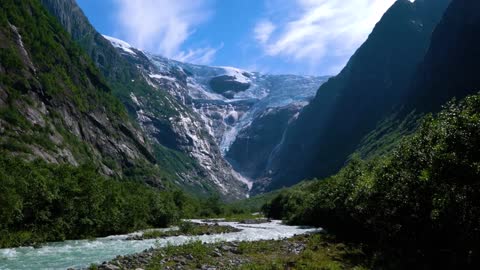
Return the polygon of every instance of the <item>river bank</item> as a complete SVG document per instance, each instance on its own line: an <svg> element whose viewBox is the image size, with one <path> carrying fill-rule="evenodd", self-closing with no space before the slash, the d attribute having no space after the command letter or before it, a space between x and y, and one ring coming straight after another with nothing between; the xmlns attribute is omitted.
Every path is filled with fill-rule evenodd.
<svg viewBox="0 0 480 270"><path fill-rule="evenodd" d="M294 236L288 239L272 240L263 240L251 242L245 241L224 242L207 244L198 241L179 246L169 246L161 248L152 248L137 254L126 256L120 256L109 262L90 267L91 270L148 269L154 270L161 269L195 269L206 270L235 269L337 269L367 269L367 258L362 252L361 248L338 242L332 236L322 233Z"/></svg>

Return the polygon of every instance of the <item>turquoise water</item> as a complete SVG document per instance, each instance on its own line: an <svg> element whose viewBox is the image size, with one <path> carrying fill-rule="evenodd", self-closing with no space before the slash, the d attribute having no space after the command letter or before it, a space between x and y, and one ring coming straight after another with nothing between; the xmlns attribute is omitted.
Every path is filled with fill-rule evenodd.
<svg viewBox="0 0 480 270"><path fill-rule="evenodd" d="M157 239L130 241L125 240L129 235L125 235L113 236L91 240L79 240L49 243L39 248L26 247L7 249L0 249L0 270L45 269L52 269L83 268L88 266L93 263L99 263L110 260L119 255L125 255L140 252L151 247L171 245L180 245L192 241L199 240L206 243L224 241L249 241L273 239L279 239L295 235L309 233L321 230L319 229L282 225L279 221L274 221L269 223L254 225L246 225L233 222L217 222L221 225L229 225L243 230L239 232L214 235L190 236L180 236Z"/></svg>

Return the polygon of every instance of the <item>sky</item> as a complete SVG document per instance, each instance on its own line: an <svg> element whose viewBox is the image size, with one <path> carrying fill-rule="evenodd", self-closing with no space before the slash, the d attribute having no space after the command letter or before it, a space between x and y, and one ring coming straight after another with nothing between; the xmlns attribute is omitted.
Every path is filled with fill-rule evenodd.
<svg viewBox="0 0 480 270"><path fill-rule="evenodd" d="M121 39L140 49L181 61L192 63L219 66L231 66L253 71L276 74L320 75L336 75L345 65L350 57L366 39L378 21L395 0L211 0L76 0L99 33Z"/></svg>

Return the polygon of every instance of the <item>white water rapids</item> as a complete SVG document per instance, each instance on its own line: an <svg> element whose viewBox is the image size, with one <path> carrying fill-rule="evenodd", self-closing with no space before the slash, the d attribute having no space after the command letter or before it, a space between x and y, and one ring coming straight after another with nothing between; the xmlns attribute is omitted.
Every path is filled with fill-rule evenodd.
<svg viewBox="0 0 480 270"><path fill-rule="evenodd" d="M99 263L113 259L118 255L126 255L140 252L151 247L160 247L168 245L181 245L189 242L198 240L206 243L218 242L270 240L286 238L296 235L310 233L320 231L321 229L282 225L280 221L273 221L269 223L257 224L242 224L235 222L227 222L219 221L218 224L223 225L228 225L240 229L240 232L228 233L212 235L190 236L177 236L158 239L138 240L127 240L125 239L133 234L113 236L91 240L72 240L45 244L39 248L27 247L4 249L0 249L0 270L45 269L53 269L82 268L87 267L93 263ZM202 222L198 220L191 220L194 222Z"/></svg>

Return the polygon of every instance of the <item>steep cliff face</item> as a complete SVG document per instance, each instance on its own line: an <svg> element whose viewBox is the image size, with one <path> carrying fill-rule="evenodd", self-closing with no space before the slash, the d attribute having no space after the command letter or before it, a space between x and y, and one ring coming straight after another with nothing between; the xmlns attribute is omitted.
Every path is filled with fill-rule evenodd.
<svg viewBox="0 0 480 270"><path fill-rule="evenodd" d="M180 102L153 79L149 75L155 72L156 68L149 60L143 52L133 48L121 41L113 39L108 40L98 33L90 24L74 0L61 1L57 0L42 0L43 5L56 16L73 37L90 55L105 76L115 95L120 98L130 114L153 143L154 155L161 167L172 175L175 182L192 192L199 194L209 194L213 192L219 192L229 199L244 197L247 191L246 185L242 182L243 178L239 176L223 158L217 146L206 130L203 123L192 110Z"/></svg>
<svg viewBox="0 0 480 270"><path fill-rule="evenodd" d="M478 65L480 62L480 52L478 45L480 42L480 2L473 0L457 0L452 2L446 11L445 15L434 31L429 49L423 61L420 65L415 75L409 96L410 104L407 108L416 110L422 112L438 111L442 105L454 97L460 99L470 94L480 91L480 77L478 74Z"/></svg>
<svg viewBox="0 0 480 270"><path fill-rule="evenodd" d="M37 1L1 1L0 26L0 143L3 153L24 157L28 161L39 158L52 163L68 163L75 165L91 162L97 165L103 174L110 175L136 177L155 186L162 186L161 173L154 166L155 161L151 147L142 133L138 132L130 121L122 104L112 95L111 90L88 57L74 43L53 17L49 15ZM132 173L139 168L149 168L149 173Z"/></svg>
<svg viewBox="0 0 480 270"><path fill-rule="evenodd" d="M123 89L122 84L126 83L131 79L139 76L135 69L130 66L123 60L121 56L117 54L108 41L104 39L102 35L98 33L88 20L74 0L39 0L42 4L60 23L67 32L71 35L72 39L84 49L110 83L115 83L114 91L118 93Z"/></svg>
<svg viewBox="0 0 480 270"><path fill-rule="evenodd" d="M384 117L402 105L408 93L410 83L417 66L424 57L429 44L432 32L450 1L446 0L437 1L429 0L411 2L407 0L399 0L389 9L376 26L366 42L360 47L340 74L320 87L316 97L301 113L298 118L288 129L285 141L267 169L265 175L267 187L261 186L256 187L257 192L291 185L305 178L324 177L336 172L359 146L366 135L377 127Z"/></svg>
<svg viewBox="0 0 480 270"><path fill-rule="evenodd" d="M269 165L271 158L282 144L288 124L296 119L303 105L294 103L283 107L269 108L260 115L254 119L252 123L246 128L241 130L227 153L226 157L238 171L249 178L258 180Z"/></svg>

